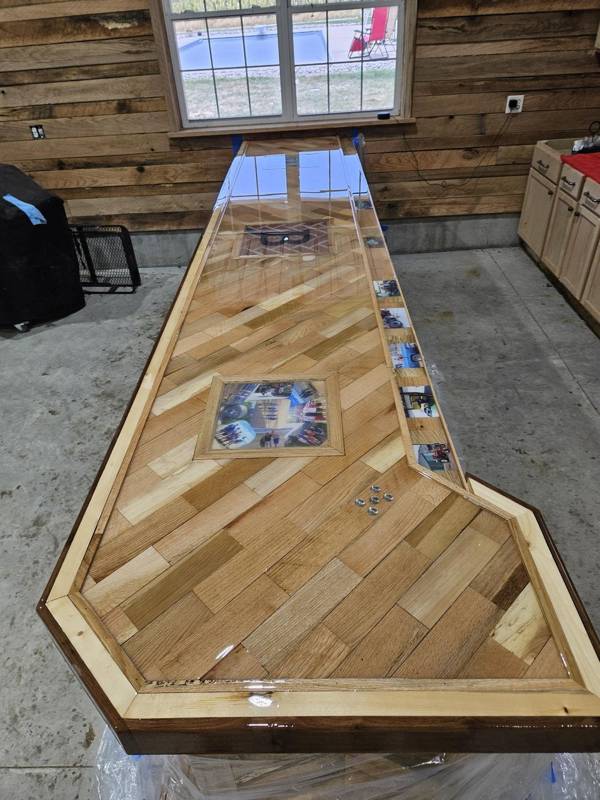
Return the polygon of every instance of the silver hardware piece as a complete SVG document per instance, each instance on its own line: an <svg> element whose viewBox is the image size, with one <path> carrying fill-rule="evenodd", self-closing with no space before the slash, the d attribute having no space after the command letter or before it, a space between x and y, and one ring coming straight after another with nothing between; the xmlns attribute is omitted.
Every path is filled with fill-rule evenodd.
<svg viewBox="0 0 600 800"><path fill-rule="evenodd" d="M356 498L354 502L356 503L354 504L360 507L364 507L366 505L366 501L364 499L360 498Z"/></svg>
<svg viewBox="0 0 600 800"><path fill-rule="evenodd" d="M383 496L384 500L390 502L394 500L394 495L388 492L385 492Z"/></svg>
<svg viewBox="0 0 600 800"><path fill-rule="evenodd" d="M379 512L378 508L377 508L374 506L370 506L368 509L368 514L373 516L378 514Z"/></svg>
<svg viewBox="0 0 600 800"><path fill-rule="evenodd" d="M380 500L380 499L378 496L374 495L369 498L370 503L374 505L375 505L379 504Z"/></svg>
<svg viewBox="0 0 600 800"><path fill-rule="evenodd" d="M378 493L381 491L381 487L379 485L375 484L372 484L370 488L372 492Z"/></svg>

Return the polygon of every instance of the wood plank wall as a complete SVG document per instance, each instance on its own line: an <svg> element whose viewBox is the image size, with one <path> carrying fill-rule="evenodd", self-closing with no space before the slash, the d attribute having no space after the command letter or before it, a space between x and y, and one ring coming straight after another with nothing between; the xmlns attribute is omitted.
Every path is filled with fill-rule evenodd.
<svg viewBox="0 0 600 800"><path fill-rule="evenodd" d="M229 137L169 140L165 98L146 0L0 0L0 162L14 163L67 200L72 217L80 221L120 222L135 230L202 228L232 156ZM519 211L533 143L541 138L559 138L583 134L591 121L600 117L600 69L592 48L600 19L600 0L419 0L413 125L366 128L368 174L382 218ZM525 93L525 111L507 121L503 112L507 93ZM46 140L32 140L29 125L44 124Z"/></svg>

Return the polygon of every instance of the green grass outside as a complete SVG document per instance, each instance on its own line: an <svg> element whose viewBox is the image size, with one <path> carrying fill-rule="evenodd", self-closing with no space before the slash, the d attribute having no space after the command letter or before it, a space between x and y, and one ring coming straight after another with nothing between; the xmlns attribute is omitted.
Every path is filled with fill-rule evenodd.
<svg viewBox="0 0 600 800"><path fill-rule="evenodd" d="M375 69L365 73L363 87L363 110L374 110L389 109L393 103L393 69ZM212 79L207 77L196 77L188 76L184 82L190 119L214 118L216 114L215 104L208 99L214 97ZM360 74L339 72L331 77L331 111L337 112L350 111L360 111ZM245 76L239 71L239 75L222 77L219 83L219 100L222 116L248 116L248 108ZM255 116L281 113L279 84L278 77L252 76L251 83L252 111ZM298 87L299 113L327 113L327 82L323 75L303 74Z"/></svg>

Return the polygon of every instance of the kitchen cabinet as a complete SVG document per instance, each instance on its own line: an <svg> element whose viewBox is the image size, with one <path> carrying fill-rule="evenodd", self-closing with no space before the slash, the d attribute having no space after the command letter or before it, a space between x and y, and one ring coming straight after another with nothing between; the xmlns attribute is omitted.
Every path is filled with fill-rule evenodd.
<svg viewBox="0 0 600 800"><path fill-rule="evenodd" d="M584 175L567 164L564 164L558 182L558 189L551 214L541 259L542 263L555 275L560 274L562 262L571 230L578 200L581 194L584 181Z"/></svg>
<svg viewBox="0 0 600 800"><path fill-rule="evenodd" d="M573 223L576 204L572 197L565 192L558 191L551 215L544 246L541 261L550 271L556 275L560 273L562 263L568 239Z"/></svg>
<svg viewBox="0 0 600 800"><path fill-rule="evenodd" d="M560 281L571 293L579 301L591 266L600 233L600 217L580 204L573 214L573 221L558 275Z"/></svg>
<svg viewBox="0 0 600 800"><path fill-rule="evenodd" d="M520 237L529 247L536 256L540 257L543 249L556 191L556 185L532 168L530 172L523 204L518 232Z"/></svg>

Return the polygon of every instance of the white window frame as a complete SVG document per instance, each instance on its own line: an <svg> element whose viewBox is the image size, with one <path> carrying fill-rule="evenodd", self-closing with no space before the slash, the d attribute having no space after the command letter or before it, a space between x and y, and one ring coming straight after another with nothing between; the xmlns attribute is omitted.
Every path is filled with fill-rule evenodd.
<svg viewBox="0 0 600 800"><path fill-rule="evenodd" d="M222 11L172 13L169 0L156 0L151 5L155 26L163 37L162 56L167 77L171 79L170 94L170 110L177 130L192 133L202 131L225 131L233 133L249 129L278 128L329 124L333 127L345 124L370 122L377 123L377 111L335 112L301 115L296 113L296 92L292 18L295 13L318 12L383 7L398 7L394 107L389 110L390 117L396 121L409 120L411 110L417 0L346 0L340 2L307 3L300 5L291 5L290 0L274 0L274 6ZM232 117L192 120L188 119L177 42L173 23L180 20L208 20L212 18L260 16L276 15L282 107L282 115ZM158 10L161 16L160 20L155 19Z"/></svg>

